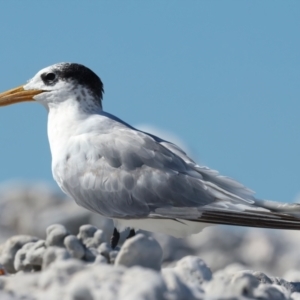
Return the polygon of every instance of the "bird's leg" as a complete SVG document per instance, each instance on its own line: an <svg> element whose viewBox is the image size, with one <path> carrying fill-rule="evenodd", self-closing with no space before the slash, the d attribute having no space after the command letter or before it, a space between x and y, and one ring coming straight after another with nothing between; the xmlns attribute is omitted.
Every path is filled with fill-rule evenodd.
<svg viewBox="0 0 300 300"><path fill-rule="evenodd" d="M113 235L111 237L111 248L114 249L118 244L120 236L120 234L116 228L114 228Z"/></svg>
<svg viewBox="0 0 300 300"><path fill-rule="evenodd" d="M135 230L133 229L131 229L126 239L128 239L134 236L135 236Z"/></svg>

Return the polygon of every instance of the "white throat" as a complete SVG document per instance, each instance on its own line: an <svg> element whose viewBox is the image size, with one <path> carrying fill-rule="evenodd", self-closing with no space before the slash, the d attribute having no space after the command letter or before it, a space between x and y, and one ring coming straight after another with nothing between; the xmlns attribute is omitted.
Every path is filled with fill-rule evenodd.
<svg viewBox="0 0 300 300"><path fill-rule="evenodd" d="M49 103L48 108L49 108L48 117L48 135L52 157L53 158L60 153L65 147L70 138L77 135L81 133L84 128L83 124L90 116L94 114L98 114L102 110L100 106L95 104L94 99L84 99L84 102L81 100L73 97L59 103Z"/></svg>

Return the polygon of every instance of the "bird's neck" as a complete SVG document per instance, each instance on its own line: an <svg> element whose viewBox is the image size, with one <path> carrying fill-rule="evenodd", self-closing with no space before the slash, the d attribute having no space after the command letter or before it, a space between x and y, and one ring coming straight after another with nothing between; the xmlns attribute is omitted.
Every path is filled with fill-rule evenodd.
<svg viewBox="0 0 300 300"><path fill-rule="evenodd" d="M73 136L78 135L84 126L83 125L85 122L91 115L100 113L102 110L100 105L96 106L91 103L85 106L73 99L49 106L48 121L48 135L51 152L53 157L57 152L62 151L68 142Z"/></svg>

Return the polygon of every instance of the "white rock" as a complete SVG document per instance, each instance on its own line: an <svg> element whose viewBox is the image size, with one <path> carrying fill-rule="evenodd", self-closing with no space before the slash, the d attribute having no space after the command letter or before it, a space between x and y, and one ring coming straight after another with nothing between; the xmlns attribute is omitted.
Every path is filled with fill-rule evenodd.
<svg viewBox="0 0 300 300"><path fill-rule="evenodd" d="M106 243L102 243L97 249L100 254L106 258L109 263L110 261L110 253L112 250L111 246L108 243L104 242Z"/></svg>
<svg viewBox="0 0 300 300"><path fill-rule="evenodd" d="M225 273L229 275L231 275L239 271L242 271L247 270L249 269L245 266L239 263L233 263L228 265L224 268L215 272L214 271L214 276L218 275L220 273L224 274Z"/></svg>
<svg viewBox="0 0 300 300"><path fill-rule="evenodd" d="M112 250L109 254L109 260L110 264L114 264L117 256L118 256L119 252L118 250Z"/></svg>
<svg viewBox="0 0 300 300"><path fill-rule="evenodd" d="M40 275L39 272L30 273L18 272L12 276L8 276L4 278L0 278L5 282L3 286L2 285L2 290L11 294L17 297L17 299L33 299L35 298L35 294L37 290L37 281Z"/></svg>
<svg viewBox="0 0 300 300"><path fill-rule="evenodd" d="M282 287L274 285L260 285L254 292L254 298L258 299L285 300L286 300L290 299L290 293Z"/></svg>
<svg viewBox="0 0 300 300"><path fill-rule="evenodd" d="M202 299L204 296L204 292L200 285L192 286L194 285L187 285L180 277L172 268L165 268L167 269L162 269L162 275L168 290L171 297L169 298L174 299L187 299L191 300L198 299Z"/></svg>
<svg viewBox="0 0 300 300"><path fill-rule="evenodd" d="M93 236L85 239L84 242L85 246L91 248L96 248L103 243L106 242L106 236L103 231L98 229L98 230L95 231Z"/></svg>
<svg viewBox="0 0 300 300"><path fill-rule="evenodd" d="M45 242L44 240L40 240L38 241L25 244L21 249L19 249L15 256L14 263L14 267L16 271L20 271L21 270L26 272L27 271L40 270L42 265L43 257L44 254L46 249L45 246Z"/></svg>
<svg viewBox="0 0 300 300"><path fill-rule="evenodd" d="M76 236L72 235L67 235L64 240L64 244L67 250L68 250L72 257L79 259L80 259L85 255L85 251L84 247L82 243Z"/></svg>
<svg viewBox="0 0 300 300"><path fill-rule="evenodd" d="M46 231L47 232L46 243L47 246L52 246L63 247L64 245L64 238L70 234L68 231L63 225L59 224L55 224L50 226L49 226Z"/></svg>
<svg viewBox="0 0 300 300"><path fill-rule="evenodd" d="M106 234L101 230L96 228L96 227L89 224L84 225L80 226L78 235L77 236L84 245L89 248L96 248L106 241Z"/></svg>
<svg viewBox="0 0 300 300"><path fill-rule="evenodd" d="M88 295L92 295L93 299L110 300L118 300L118 294L120 289L121 281L125 268L110 266L112 265L96 265L98 264L87 265L85 264L83 269L73 274L73 276L69 277L69 282L65 281L64 285L61 285L62 293L63 297L61 298L66 300L77 299L75 296L83 294Z"/></svg>
<svg viewBox="0 0 300 300"><path fill-rule="evenodd" d="M212 280L203 284L204 289L206 294L212 297L225 299L230 298L249 297L249 298L253 297L254 290L260 285L259 280L248 271L242 271L235 274L230 275L226 273L222 275L220 271L217 276L212 278Z"/></svg>
<svg viewBox="0 0 300 300"><path fill-rule="evenodd" d="M144 269L139 267L135 267L127 270L124 274L121 281L121 285L119 289L118 299L127 300L163 300L168 299L167 296L168 291L165 283L162 277L159 273L149 269ZM170 299L180 300L180 298L176 297Z"/></svg>
<svg viewBox="0 0 300 300"><path fill-rule="evenodd" d="M101 255L97 255L99 256L96 256L94 263L95 264L108 264L108 263L107 259L103 256Z"/></svg>
<svg viewBox="0 0 300 300"><path fill-rule="evenodd" d="M160 270L161 266L162 254L162 250L160 246L156 240L151 237L147 237L142 234L137 234L137 235L127 240L123 245L115 261L115 265L122 265L128 267L136 266L140 266L156 270Z"/></svg>
<svg viewBox="0 0 300 300"><path fill-rule="evenodd" d="M291 294L291 299L296 300L300 300L300 293L296 292L295 292Z"/></svg>
<svg viewBox="0 0 300 300"><path fill-rule="evenodd" d="M55 261L62 260L66 260L70 258L72 258L71 257L68 251L64 248L56 247L52 246L47 248L43 256L43 260L42 269L45 269L51 264Z"/></svg>
<svg viewBox="0 0 300 300"><path fill-rule="evenodd" d="M84 243L86 239L94 237L95 232L98 230L95 226L89 224L85 224L85 225L80 226L78 235L76 236Z"/></svg>
<svg viewBox="0 0 300 300"><path fill-rule="evenodd" d="M15 273L16 271L14 267L14 262L15 256L18 250L20 249L26 244L30 242L36 242L38 239L35 237L23 235L19 235L21 236L13 236L2 245L1 250L0 258L0 262L9 273Z"/></svg>
<svg viewBox="0 0 300 300"><path fill-rule="evenodd" d="M83 259L88 262L94 262L96 259L96 257L102 255L96 250L98 249L92 248L87 248L86 247L85 252Z"/></svg>
<svg viewBox="0 0 300 300"><path fill-rule="evenodd" d="M200 284L204 282L205 281L210 281L212 278L212 273L210 269L202 259L198 257L194 256L186 256L177 262L176 267L175 265L174 271L181 277L184 282L187 282L193 284Z"/></svg>
<svg viewBox="0 0 300 300"><path fill-rule="evenodd" d="M42 271L39 277L37 282L38 286L38 288L45 289L50 286L56 284L63 285L70 280L70 279L74 274L83 270L87 267L86 266L82 261L75 259L71 258L67 260L57 260L52 263L48 268Z"/></svg>
<svg viewBox="0 0 300 300"><path fill-rule="evenodd" d="M0 299L3 300L19 300L20 298L9 293L3 292L5 291L0 291ZM27 298L28 300L31 298ZM35 299L33 298L32 298L30 299Z"/></svg>
<svg viewBox="0 0 300 300"><path fill-rule="evenodd" d="M46 249L45 241L43 240L39 240L32 245L27 253L27 256L26 256L29 263L30 264L34 266L42 266L43 256Z"/></svg>

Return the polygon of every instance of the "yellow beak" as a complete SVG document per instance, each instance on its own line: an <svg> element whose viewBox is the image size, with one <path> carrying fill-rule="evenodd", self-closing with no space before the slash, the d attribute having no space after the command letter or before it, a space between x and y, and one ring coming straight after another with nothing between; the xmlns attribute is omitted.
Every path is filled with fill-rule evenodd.
<svg viewBox="0 0 300 300"><path fill-rule="evenodd" d="M30 101L34 101L33 97L45 91L41 90L24 90L23 86L20 86L2 93L0 93L0 106L3 106L12 104L20 102Z"/></svg>

